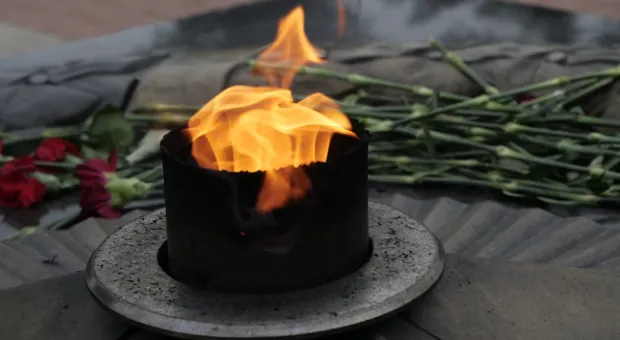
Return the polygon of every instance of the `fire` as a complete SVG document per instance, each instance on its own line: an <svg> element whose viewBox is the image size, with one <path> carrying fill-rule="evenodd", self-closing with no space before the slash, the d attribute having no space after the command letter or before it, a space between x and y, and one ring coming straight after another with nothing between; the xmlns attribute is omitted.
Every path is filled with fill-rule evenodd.
<svg viewBox="0 0 620 340"><path fill-rule="evenodd" d="M346 26L346 13L344 5L341 0L337 0L338 14L338 37L341 38L344 34Z"/></svg>
<svg viewBox="0 0 620 340"><path fill-rule="evenodd" d="M287 89L294 78L296 68L303 65L323 62L317 50L312 46L304 32L304 13L300 6L280 21L276 38L272 45L258 57L260 62L286 64L289 68L288 72L275 71L265 67L257 71L270 82L271 87L233 86L223 91L204 106L190 119L187 130L192 142L192 155L201 167L222 171L237 172L250 172L265 171L265 177L257 201L256 210L264 213L284 206L287 202L303 197L311 188L310 181L300 166L326 161L332 136L336 133L358 138L351 130L351 123L335 102L323 94L315 93L298 102L294 101L291 91Z"/></svg>
<svg viewBox="0 0 620 340"><path fill-rule="evenodd" d="M258 62L284 64L289 69L277 68L265 68L257 67L255 71L266 78L270 85L285 88L289 88L292 82L298 67L304 65L313 63L319 64L324 62L320 55L319 51L313 47L305 33L304 28L304 14L302 6L298 6L286 16L280 20L276 37L272 44L257 57Z"/></svg>

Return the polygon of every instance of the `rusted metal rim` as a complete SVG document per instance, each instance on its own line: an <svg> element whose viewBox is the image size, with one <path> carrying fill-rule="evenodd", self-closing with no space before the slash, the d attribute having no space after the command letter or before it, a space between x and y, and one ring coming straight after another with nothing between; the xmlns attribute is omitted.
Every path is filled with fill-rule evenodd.
<svg viewBox="0 0 620 340"><path fill-rule="evenodd" d="M166 239L165 213L160 210L126 225L110 236L93 254L87 266L87 284L94 298L112 312L141 327L165 334L190 339L221 338L239 339L258 338L293 338L321 336L344 331L371 323L394 313L429 290L440 277L444 267L444 254L441 245L426 227L394 208L371 202L369 206L369 228L374 250L370 260L355 273L341 279L314 288L285 293L253 295L225 294L196 289L176 281L166 274L157 261L158 252Z"/></svg>

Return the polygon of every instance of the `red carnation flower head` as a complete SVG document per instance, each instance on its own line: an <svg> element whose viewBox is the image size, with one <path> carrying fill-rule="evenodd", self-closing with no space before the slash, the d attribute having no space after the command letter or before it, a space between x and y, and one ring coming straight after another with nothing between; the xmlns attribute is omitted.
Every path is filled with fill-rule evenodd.
<svg viewBox="0 0 620 340"><path fill-rule="evenodd" d="M93 184L105 185L108 180L108 176L114 175L117 167L118 157L116 150L114 148L109 156L107 161L98 158L90 159L76 166L74 173L76 178L80 179L80 187L89 186Z"/></svg>
<svg viewBox="0 0 620 340"><path fill-rule="evenodd" d="M535 96L529 93L520 93L522 94L518 94L516 100L518 104L526 103L535 100L536 98Z"/></svg>
<svg viewBox="0 0 620 340"><path fill-rule="evenodd" d="M75 167L74 176L80 180L80 204L83 216L99 216L107 218L116 218L121 214L112 207L112 196L105 188L105 186L111 176L116 176L115 172L117 165L117 154L115 149L109 155L108 162L97 158L88 160Z"/></svg>
<svg viewBox="0 0 620 340"><path fill-rule="evenodd" d="M103 186L97 185L90 187L81 187L80 198L81 214L85 217L119 218L120 212L112 206L112 195Z"/></svg>
<svg viewBox="0 0 620 340"><path fill-rule="evenodd" d="M42 141L36 149L34 154L35 159L41 161L55 162L60 161L64 161L68 154L78 157L80 156L80 151L75 145L68 141L63 139L55 138L49 138Z"/></svg>
<svg viewBox="0 0 620 340"><path fill-rule="evenodd" d="M83 216L98 216L106 218L115 218L121 215L115 208L123 205L138 197L143 197L147 195L150 189L150 185L136 178L123 178L118 176L115 172L117 165L117 155L115 149L111 154L107 162L100 159L91 159L77 166L75 170L75 175L80 181L81 192L80 199L80 203Z"/></svg>
<svg viewBox="0 0 620 340"><path fill-rule="evenodd" d="M27 208L42 200L47 191L46 185L24 172L15 172L7 176L0 176L0 205L5 208Z"/></svg>
<svg viewBox="0 0 620 340"><path fill-rule="evenodd" d="M11 176L16 173L28 173L32 172L36 170L35 161L33 157L27 156L16 158L5 163L0 170L0 177L7 177Z"/></svg>

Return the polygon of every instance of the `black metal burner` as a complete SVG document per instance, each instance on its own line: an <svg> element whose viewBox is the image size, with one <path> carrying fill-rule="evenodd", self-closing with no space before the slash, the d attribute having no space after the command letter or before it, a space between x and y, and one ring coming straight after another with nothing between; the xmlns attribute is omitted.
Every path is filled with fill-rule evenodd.
<svg viewBox="0 0 620 340"><path fill-rule="evenodd" d="M211 338L271 338L306 337L326 335L365 325L394 313L430 289L439 278L444 268L443 250L433 234L424 226L396 209L381 204L369 203L368 215L369 233L373 243L373 254L364 265L352 274L316 287L283 293L267 294L230 294L195 288L170 277L159 264L157 258L166 240L167 223L165 213L161 210L136 220L122 227L103 242L93 254L87 266L87 284L94 297L112 312L141 327L177 337L198 339Z"/></svg>
<svg viewBox="0 0 620 340"><path fill-rule="evenodd" d="M264 177L264 172L228 172L205 169L198 166L191 155L191 144L181 129L172 131L163 138L161 148L166 197L168 265L170 275L182 282L213 291L236 293L273 293L313 287L345 276L355 271L366 262L370 254L370 243L368 234L367 153L368 146L364 129L354 121L353 130L361 139L337 134L332 137L327 161L301 167L310 179L312 187L306 196L268 214L257 213L254 209Z"/></svg>

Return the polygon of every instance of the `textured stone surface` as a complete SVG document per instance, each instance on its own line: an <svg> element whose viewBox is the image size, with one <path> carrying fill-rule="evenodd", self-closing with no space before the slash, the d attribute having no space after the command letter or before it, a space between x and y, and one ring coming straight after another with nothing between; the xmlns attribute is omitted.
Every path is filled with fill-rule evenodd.
<svg viewBox="0 0 620 340"><path fill-rule="evenodd" d="M84 275L80 272L66 276L43 281L33 284L0 291L0 339L23 340L66 340L70 339L83 340L117 340L127 327L97 305L89 294L86 288Z"/></svg>
<svg viewBox="0 0 620 340"><path fill-rule="evenodd" d="M567 340L576 339L618 339L620 335L620 324L616 321L620 311L618 302L620 298L620 277L607 273L590 270L564 268L556 266L501 262L494 263L487 260L453 256L449 257L444 275L435 288L405 313L410 321L441 339L477 340L488 339L516 340L521 339Z"/></svg>
<svg viewBox="0 0 620 340"><path fill-rule="evenodd" d="M70 230L54 231L44 231L40 230L25 238L9 239L0 242L0 289L4 289L38 281L55 276L60 276L84 270L86 265L92 253L107 236L123 225L145 214L145 210L135 210L116 219L109 220L101 219L88 219L77 224Z"/></svg>
<svg viewBox="0 0 620 340"><path fill-rule="evenodd" d="M591 268L601 266L601 269L620 272L620 248L620 230L600 225L585 218L562 218L542 209L513 207L492 201L468 203L444 197L433 199L426 197L417 197L411 192L407 195L399 194L371 195L371 199L377 199L402 211L420 221L436 234L443 244L446 252L492 259L534 263L555 263L570 267Z"/></svg>
<svg viewBox="0 0 620 340"><path fill-rule="evenodd" d="M436 198L415 196L415 193L404 191L407 195L390 193L378 196L375 191L370 191L372 200L392 206L421 221L440 237L447 252L486 258L526 262L547 263L583 268L596 268L620 273L620 230L613 226L603 226L582 218L563 218L538 208L521 208L490 201L474 203L443 197ZM83 269L90 256L92 247L103 239L101 234L109 235L123 225L143 215L145 211L136 210L116 220L94 219L78 224L74 232L40 232L19 242L9 241L2 242L12 251L5 251L6 256L16 256L23 266L15 267L10 260L4 268L0 257L0 289L35 281L53 275L58 275ZM80 235L89 237L76 239ZM93 240L91 235L99 235ZM32 270L39 274L33 276Z"/></svg>
<svg viewBox="0 0 620 340"><path fill-rule="evenodd" d="M332 337L327 340L494 340L543 339L547 340L616 339L620 336L620 326L616 321L620 308L617 302L620 298L620 277L592 270L563 268L549 265L538 265L504 262L492 262L487 260L448 255L445 274L432 291L398 317L386 320L374 326ZM128 327L100 308L87 292L83 272L0 292L0 339L38 340L42 339L59 340L73 339L104 340L174 340L171 338Z"/></svg>
<svg viewBox="0 0 620 340"><path fill-rule="evenodd" d="M324 340L439 340L437 338L402 318L400 317L394 317L375 325L362 328L358 330L333 336L318 338ZM177 340L179 339L146 331L140 330L128 337L127 340Z"/></svg>

